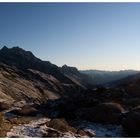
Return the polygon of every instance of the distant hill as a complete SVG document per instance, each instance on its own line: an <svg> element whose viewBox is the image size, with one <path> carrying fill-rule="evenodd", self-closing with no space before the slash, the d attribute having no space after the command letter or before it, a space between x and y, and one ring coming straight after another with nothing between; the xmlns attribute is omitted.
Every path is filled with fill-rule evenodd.
<svg viewBox="0 0 140 140"><path fill-rule="evenodd" d="M102 85L110 83L114 81L119 80L128 76L134 75L138 73L140 71L133 70L129 70L113 71L109 71L93 70L83 70L79 71L83 74L87 74L88 75L92 78L92 82L95 84L100 85L100 84Z"/></svg>

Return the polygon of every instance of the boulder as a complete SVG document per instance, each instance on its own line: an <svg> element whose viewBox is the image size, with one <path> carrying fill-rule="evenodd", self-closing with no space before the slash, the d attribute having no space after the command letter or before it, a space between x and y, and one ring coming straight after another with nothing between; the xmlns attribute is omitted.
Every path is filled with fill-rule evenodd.
<svg viewBox="0 0 140 140"><path fill-rule="evenodd" d="M35 108L31 106L27 105L24 106L20 109L16 109L11 111L10 113L22 116L36 116L38 114L38 110Z"/></svg>
<svg viewBox="0 0 140 140"><path fill-rule="evenodd" d="M54 132L49 133L49 136L57 137L60 132L63 134L63 136L59 136L59 137L68 137L69 134L71 138L72 134L74 137L91 137L91 135L87 132L85 132L85 131L81 129L77 129L69 125L66 120L61 118L62 119L52 119L47 126L50 128L52 128L58 131L56 132L59 132L59 133Z"/></svg>
<svg viewBox="0 0 140 140"><path fill-rule="evenodd" d="M129 109L131 109L140 105L140 99L138 98L132 98L128 99L125 99L123 103L124 103L125 106Z"/></svg>
<svg viewBox="0 0 140 140"><path fill-rule="evenodd" d="M133 110L126 113L125 113L123 118L121 122L123 128L127 134L128 136L135 137L140 137L140 108L137 108L133 109Z"/></svg>
<svg viewBox="0 0 140 140"><path fill-rule="evenodd" d="M120 104L116 103L104 103L100 104L94 107L88 108L79 109L77 112L77 116L79 116L81 118L85 119L89 121L101 123L113 123L111 124L115 123L116 124L120 122L120 117L122 112L124 112L124 110L122 106Z"/></svg>
<svg viewBox="0 0 140 140"><path fill-rule="evenodd" d="M66 132L70 131L75 133L76 131L76 129L70 126L69 125L64 119L52 119L49 123L49 127L53 128L61 132Z"/></svg>
<svg viewBox="0 0 140 140"><path fill-rule="evenodd" d="M0 102L0 111L7 110L11 107L10 106L9 104L4 102Z"/></svg>

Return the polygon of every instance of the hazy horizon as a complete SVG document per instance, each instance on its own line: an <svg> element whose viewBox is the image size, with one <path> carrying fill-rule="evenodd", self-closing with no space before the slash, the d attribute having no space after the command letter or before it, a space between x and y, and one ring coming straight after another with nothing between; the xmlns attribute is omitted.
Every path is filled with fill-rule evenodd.
<svg viewBox="0 0 140 140"><path fill-rule="evenodd" d="M78 68L78 70L82 71L86 70L89 71L93 70L97 71L95 70L100 71L111 71L109 72L122 71L131 70L134 71L132 70L136 71L140 71L138 68L138 70L134 69L125 69L115 70L101 69L95 69L93 68L89 69L91 68L87 69L89 68L85 69L80 69L76 66L70 65L68 65L66 63L62 65L58 65L56 64L51 62L51 63L56 65L60 67L64 66L65 65L69 66L67 67L74 67ZM6 46L7 48L20 47L21 48L20 46L16 46L10 47ZM44 60L40 58L35 55L35 57L36 57L44 61L50 61L48 60ZM5 46L1 47L0 48L1 49ZM29 50L24 50L27 51L31 51ZM22 49L23 49L24 48L22 48Z"/></svg>
<svg viewBox="0 0 140 140"><path fill-rule="evenodd" d="M8 47L18 46L26 50L32 51L38 58L48 61L59 66L66 64L69 66L74 66L81 70L87 70L91 69L116 71L121 70L126 70L131 69L136 70L140 70L140 38L139 40L140 32L140 3L0 3L0 20L1 18L0 27L1 32L0 37L0 47L5 45Z"/></svg>

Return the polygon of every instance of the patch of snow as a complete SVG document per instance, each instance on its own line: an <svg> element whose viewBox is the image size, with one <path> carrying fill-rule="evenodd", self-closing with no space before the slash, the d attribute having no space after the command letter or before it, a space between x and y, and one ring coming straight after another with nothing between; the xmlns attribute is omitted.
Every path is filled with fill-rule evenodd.
<svg viewBox="0 0 140 140"><path fill-rule="evenodd" d="M16 126L13 127L10 132L7 133L7 137L18 137L22 138L31 137L42 137L42 135L46 133L46 127L48 127L44 124L49 121L51 120L47 118L42 118L35 121L32 121L28 124L27 124Z"/></svg>
<svg viewBox="0 0 140 140"><path fill-rule="evenodd" d="M62 137L67 138L75 138L75 135L73 133L69 132L65 132Z"/></svg>
<svg viewBox="0 0 140 140"><path fill-rule="evenodd" d="M11 132L7 132L7 137L16 137L21 138L36 137L43 137L48 135L50 131L53 132L57 133L60 135L57 137L72 138L81 137L85 138L83 137L89 137L87 136L83 136L76 134L73 133L69 131L70 132L67 132L63 133L55 129L48 127L47 127L46 123L50 121L50 119L48 118L40 118L40 119L32 121L28 124L24 124L24 125L19 124L18 126L14 126L10 131Z"/></svg>
<svg viewBox="0 0 140 140"><path fill-rule="evenodd" d="M94 137L122 137L123 135L123 130L121 126L122 125L107 124L94 123L85 121L82 121L78 122L77 126L85 131L90 132L88 133L93 134Z"/></svg>

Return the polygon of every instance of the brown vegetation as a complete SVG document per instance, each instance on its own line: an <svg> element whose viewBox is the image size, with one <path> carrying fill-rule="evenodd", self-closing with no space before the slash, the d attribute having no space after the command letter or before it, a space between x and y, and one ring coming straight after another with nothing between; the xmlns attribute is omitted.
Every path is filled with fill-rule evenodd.
<svg viewBox="0 0 140 140"><path fill-rule="evenodd" d="M70 131L75 133L76 131L76 129L70 126L69 125L64 119L52 119L49 123L49 127L51 127L55 129L60 131L61 132L66 132Z"/></svg>

